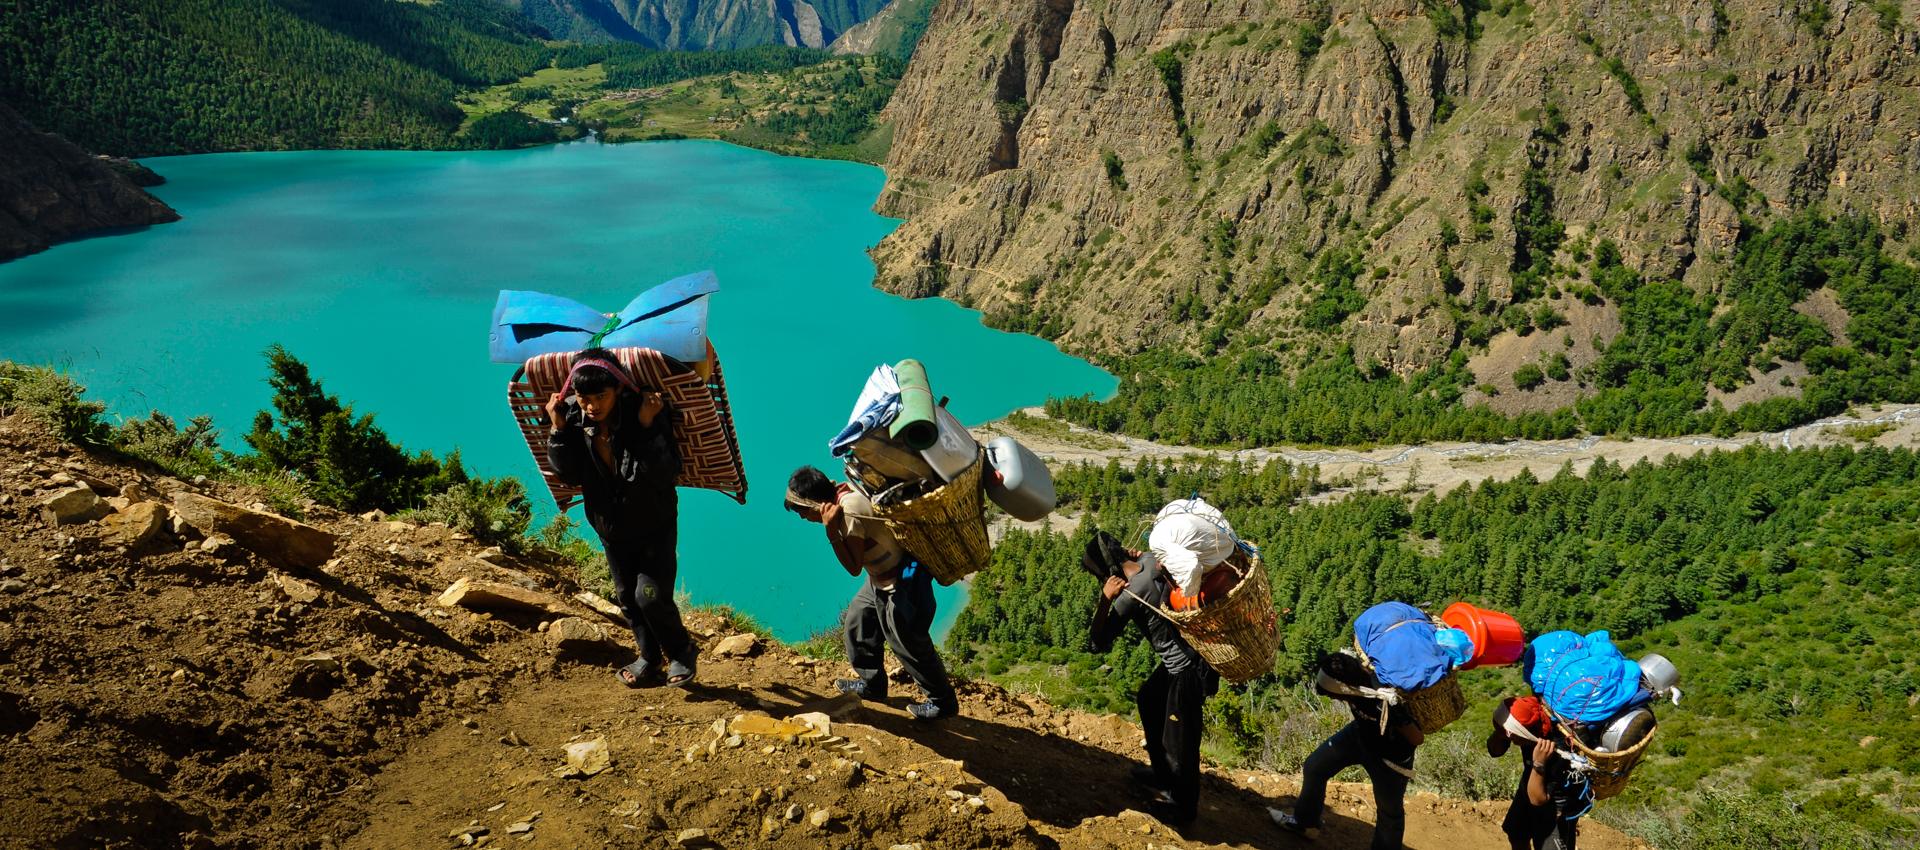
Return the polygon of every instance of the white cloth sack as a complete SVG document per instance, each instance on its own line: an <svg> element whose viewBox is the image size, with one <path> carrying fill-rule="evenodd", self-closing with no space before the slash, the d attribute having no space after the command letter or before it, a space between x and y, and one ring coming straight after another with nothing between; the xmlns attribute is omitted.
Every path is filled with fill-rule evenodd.
<svg viewBox="0 0 1920 850"><path fill-rule="evenodd" d="M1172 501L1159 512L1149 536L1149 548L1159 563L1185 595L1191 597L1197 595L1207 568L1218 565L1230 557L1237 547L1237 539L1231 527L1219 509L1198 498Z"/></svg>

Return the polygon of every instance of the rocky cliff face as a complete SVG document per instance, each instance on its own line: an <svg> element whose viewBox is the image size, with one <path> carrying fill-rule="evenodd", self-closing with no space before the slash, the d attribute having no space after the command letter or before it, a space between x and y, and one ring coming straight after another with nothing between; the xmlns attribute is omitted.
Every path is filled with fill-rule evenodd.
<svg viewBox="0 0 1920 850"><path fill-rule="evenodd" d="M46 249L52 243L94 230L171 222L180 218L172 209L139 188L128 175L132 169L152 174L134 163L120 164L90 155L58 136L37 131L8 106L0 103L0 262Z"/></svg>
<svg viewBox="0 0 1920 850"><path fill-rule="evenodd" d="M1568 317L1577 366L1594 336L1618 333L1611 305L1582 303L1529 268L1576 287L1578 274L1564 272L1603 238L1617 242L1631 267L1707 290L1719 285L1741 229L1810 205L1877 216L1896 242L1912 244L1920 194L1920 48L1914 0L1782 4L1735 0L1498 3L1476 13L1447 0L945 0L885 116L897 126L880 211L910 219L874 251L880 286L907 296L944 295L1090 352L1127 352L1162 344L1203 351L1241 333L1278 352L1352 342L1358 359L1405 371L1436 361L1456 347L1460 310L1549 305ZM1315 331L1304 314L1326 281L1314 268L1356 251L1358 304Z"/></svg>
<svg viewBox="0 0 1920 850"><path fill-rule="evenodd" d="M839 35L872 16L885 5L884 0L718 0L712 3L689 0L522 0L522 13L552 30L559 27L556 37L608 38L636 41L665 49L687 50L736 48L772 44L821 48L831 44Z"/></svg>

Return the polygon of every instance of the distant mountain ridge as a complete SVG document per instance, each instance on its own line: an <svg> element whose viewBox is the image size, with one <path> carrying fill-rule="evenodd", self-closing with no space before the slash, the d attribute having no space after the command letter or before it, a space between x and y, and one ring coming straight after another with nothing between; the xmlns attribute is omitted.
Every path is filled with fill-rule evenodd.
<svg viewBox="0 0 1920 850"><path fill-rule="evenodd" d="M585 41L608 40L634 41L663 49L684 50L729 49L770 44L819 48L828 46L843 33L871 17L887 5L887 0L692 0L518 0L522 15L549 30L557 38Z"/></svg>

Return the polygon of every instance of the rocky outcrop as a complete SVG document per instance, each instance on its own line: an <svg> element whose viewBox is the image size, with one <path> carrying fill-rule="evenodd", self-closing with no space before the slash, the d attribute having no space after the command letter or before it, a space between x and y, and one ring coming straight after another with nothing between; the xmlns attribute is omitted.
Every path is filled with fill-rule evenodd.
<svg viewBox="0 0 1920 850"><path fill-rule="evenodd" d="M886 54L904 58L912 53L927 24L929 16L940 0L894 0L869 18L843 32L829 47L837 54Z"/></svg>
<svg viewBox="0 0 1920 850"><path fill-rule="evenodd" d="M178 214L143 190L127 175L134 169L153 174L134 163L117 164L90 155L60 137L38 131L5 104L0 104L0 262L42 250L56 242L97 230L148 225L178 220Z"/></svg>
<svg viewBox="0 0 1920 850"><path fill-rule="evenodd" d="M310 525L263 511L250 509L187 491L180 491L173 494L172 512L193 528L206 535L225 535L270 562L283 567L303 569L316 569L333 556L337 539L335 535Z"/></svg>
<svg viewBox="0 0 1920 850"><path fill-rule="evenodd" d="M896 129L880 211L909 220L873 250L879 287L910 296L946 296L1015 327L1049 333L1074 351L1122 353L1164 345L1203 353L1238 335L1281 354L1352 344L1357 359L1405 372L1433 363L1456 347L1459 310L1518 301L1572 314L1573 295L1555 287L1516 292L1514 271L1540 250L1516 222L1529 210L1546 213L1568 236L1550 261L1574 267L1581 248L1611 238L1643 274L1681 279L1704 291L1720 285L1743 219L1759 223L1809 205L1869 213L1887 224L1893 239L1912 244L1920 200L1920 37L1910 15L1887 16L1865 3L1833 3L1824 21L1752 0L1691 0L1675 6L1621 0L1549 1L1472 14L1455 3L1398 0L1281 0L1277 3L1041 0L947 0L941 4L885 117ZM1332 248L1359 252L1361 306L1323 330L1301 320L1321 286L1312 269ZM1598 326L1567 329L1583 345Z"/></svg>

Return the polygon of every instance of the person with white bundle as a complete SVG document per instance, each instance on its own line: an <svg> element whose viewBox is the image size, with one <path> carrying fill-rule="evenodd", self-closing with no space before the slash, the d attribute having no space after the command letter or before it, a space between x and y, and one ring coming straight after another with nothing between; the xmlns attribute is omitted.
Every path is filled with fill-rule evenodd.
<svg viewBox="0 0 1920 850"><path fill-rule="evenodd" d="M1238 541L1232 528L1220 510L1197 497L1172 501L1157 514L1148 539L1149 552L1142 556L1164 571L1171 583L1168 606L1177 611L1199 607L1208 601L1224 597L1234 584L1235 574L1230 569L1216 569L1237 551Z"/></svg>

